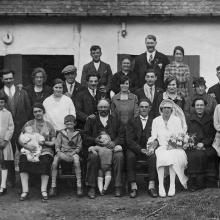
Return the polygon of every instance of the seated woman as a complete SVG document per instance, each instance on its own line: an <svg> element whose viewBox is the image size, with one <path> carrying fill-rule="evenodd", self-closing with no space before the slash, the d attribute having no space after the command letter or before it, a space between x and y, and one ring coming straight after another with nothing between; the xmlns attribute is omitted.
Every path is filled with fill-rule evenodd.
<svg viewBox="0 0 220 220"><path fill-rule="evenodd" d="M44 120L44 116L45 110L42 104L36 102L33 106L34 119L29 121L24 125L23 130L28 126L31 126L34 132L41 134L45 139L45 141L41 143L42 149L41 154L39 158L40 162L32 162L28 161L26 154L21 154L19 161L19 166L22 188L22 192L20 196L20 201L23 201L27 199L29 194L28 179L29 181L29 174L41 174L41 189L42 201L48 200L47 188L49 177L51 170L51 166L53 161L54 147L56 134L54 129L52 125L48 122ZM20 145L25 148L25 144L19 140ZM33 147L32 152L35 152L35 147Z"/></svg>
<svg viewBox="0 0 220 220"><path fill-rule="evenodd" d="M158 147L155 151L157 162L156 166L157 166L158 177L159 181L159 196L166 197L166 192L164 186L164 176L165 168L167 167L169 168L170 182L170 187L168 192L168 196L175 196L175 180L176 174L184 188L187 188L186 181L187 183L187 178L184 173L184 171L187 165L187 158L184 149L168 149L168 141L170 137L174 135L178 136L184 133L184 129L181 122L181 118L171 113L174 112L175 104L174 102L168 99L166 99L161 102L160 106L160 110L161 116L159 116L153 120L151 137L149 138L148 143L149 144L156 141L158 142Z"/></svg>
<svg viewBox="0 0 220 220"><path fill-rule="evenodd" d="M120 92L114 96L113 95L112 100L111 107L112 115L117 116L119 119L121 124L126 125L129 120L137 116L138 116L138 100L136 95L132 93L130 93L129 88L130 84L128 76L122 76L120 79Z"/></svg>
<svg viewBox="0 0 220 220"><path fill-rule="evenodd" d="M11 142L10 141L12 137L14 130L14 126L13 119L11 113L7 110L5 109L5 105L7 101L7 97L4 95L0 95L0 158L1 176L0 195L0 196L4 195L7 191L6 182L7 182L8 170L8 166L11 165L7 162L15 162L12 160L14 160Z"/></svg>
<svg viewBox="0 0 220 220"><path fill-rule="evenodd" d="M213 120L211 115L205 112L205 108L206 102L203 98L196 98L193 103L193 107L195 108L195 112L191 114L187 121L188 127L188 131L189 135L195 135L195 144L194 148L190 150L186 150L187 155L188 159L188 164L187 173L189 177L189 182L188 186L191 191L195 191L198 188L208 187L212 187L216 186L217 180L218 169L217 156L217 152L212 146L215 134L215 130L213 124Z"/></svg>

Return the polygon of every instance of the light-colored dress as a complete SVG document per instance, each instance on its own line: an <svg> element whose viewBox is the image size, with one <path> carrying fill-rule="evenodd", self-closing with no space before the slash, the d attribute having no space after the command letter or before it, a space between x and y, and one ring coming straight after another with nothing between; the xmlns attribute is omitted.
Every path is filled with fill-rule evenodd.
<svg viewBox="0 0 220 220"><path fill-rule="evenodd" d="M159 147L155 150L157 161L157 169L161 167L170 166L172 165L181 183L185 188L186 186L187 178L184 173L184 171L187 165L187 157L185 151L182 149L175 149L167 150L168 145L168 141L172 134L173 135L178 135L184 132L181 124L181 120L177 117L173 115L171 115L166 125L162 117L163 116L159 116L153 120L152 127L152 133L150 138L148 142L150 142L156 139L157 139L159 143Z"/></svg>

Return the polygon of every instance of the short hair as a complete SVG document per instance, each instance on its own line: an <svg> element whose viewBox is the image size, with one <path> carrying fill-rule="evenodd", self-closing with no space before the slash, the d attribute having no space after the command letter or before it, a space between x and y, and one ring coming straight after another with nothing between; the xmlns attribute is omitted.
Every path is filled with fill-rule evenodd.
<svg viewBox="0 0 220 220"><path fill-rule="evenodd" d="M14 77L15 73L13 70L9 69L2 69L1 72L1 76L11 73L12 73Z"/></svg>
<svg viewBox="0 0 220 220"><path fill-rule="evenodd" d="M76 120L76 117L73 115L66 115L64 118L64 124L67 122L74 122L75 124Z"/></svg>
<svg viewBox="0 0 220 220"><path fill-rule="evenodd" d="M62 79L58 78L57 78L53 80L52 87L53 87L57 84L62 84L62 87L64 83Z"/></svg>
<svg viewBox="0 0 220 220"><path fill-rule="evenodd" d="M122 62L126 59L130 61L131 63L131 59L130 56L126 56L122 58L121 62Z"/></svg>
<svg viewBox="0 0 220 220"><path fill-rule="evenodd" d="M155 69L153 68L149 68L151 69L147 69L145 75L146 77L147 73L154 73L157 78L157 73Z"/></svg>
<svg viewBox="0 0 220 220"><path fill-rule="evenodd" d="M120 85L125 83L126 81L130 81L128 76L127 75L123 75L119 80L119 83Z"/></svg>
<svg viewBox="0 0 220 220"><path fill-rule="evenodd" d="M34 102L32 109L37 108L42 109L42 110L45 114L45 109L42 103L36 102L35 104Z"/></svg>
<svg viewBox="0 0 220 220"><path fill-rule="evenodd" d="M0 96L0 100L4 100L5 102L6 103L8 99L8 97L3 93L1 93Z"/></svg>
<svg viewBox="0 0 220 220"><path fill-rule="evenodd" d="M218 72L220 70L220 66L217 66L216 69Z"/></svg>
<svg viewBox="0 0 220 220"><path fill-rule="evenodd" d="M184 51L183 47L179 46L176 46L174 49L173 54L174 56L177 50L178 50L182 52L182 53L184 57Z"/></svg>
<svg viewBox="0 0 220 220"><path fill-rule="evenodd" d="M90 52L95 51L99 49L101 52L101 47L97 45L92 45L90 48Z"/></svg>
<svg viewBox="0 0 220 220"><path fill-rule="evenodd" d="M34 68L32 72L32 78L34 79L35 78L37 73L41 72L43 74L43 78L44 78L43 82L46 82L47 78L47 75L45 70L43 69L45 68L39 67L35 68Z"/></svg>
<svg viewBox="0 0 220 220"><path fill-rule="evenodd" d="M138 105L139 105L143 102L147 102L151 108L152 105L151 101L147 98L142 98L138 101Z"/></svg>
<svg viewBox="0 0 220 220"><path fill-rule="evenodd" d="M106 101L109 105L110 108L111 101L107 98L102 98L98 100L97 107L99 105L101 101Z"/></svg>
<svg viewBox="0 0 220 220"><path fill-rule="evenodd" d="M171 76L167 78L164 83L165 89L165 91L170 83L171 82L175 80L178 88L178 81L176 77L172 76Z"/></svg>
<svg viewBox="0 0 220 220"><path fill-rule="evenodd" d="M193 86L194 88L198 87L202 85L204 85L206 89L206 82L204 78L205 77L197 77L199 78L194 78L193 82Z"/></svg>
<svg viewBox="0 0 220 220"><path fill-rule="evenodd" d="M92 77L97 77L99 81L100 77L97 73L93 72L92 72L86 75L86 81L88 82L91 76Z"/></svg>
<svg viewBox="0 0 220 220"><path fill-rule="evenodd" d="M205 106L207 105L207 101L203 98L202 97L198 97L194 99L192 103L192 107L196 107L195 106L196 101L201 100L203 101Z"/></svg>
<svg viewBox="0 0 220 220"><path fill-rule="evenodd" d="M156 41L156 36L151 34L150 34L146 36L145 41L147 39L151 39L155 41Z"/></svg>

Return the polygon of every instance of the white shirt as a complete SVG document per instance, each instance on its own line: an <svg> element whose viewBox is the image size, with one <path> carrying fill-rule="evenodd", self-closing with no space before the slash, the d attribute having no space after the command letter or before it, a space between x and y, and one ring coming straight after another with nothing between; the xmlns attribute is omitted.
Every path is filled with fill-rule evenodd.
<svg viewBox="0 0 220 220"><path fill-rule="evenodd" d="M73 84L68 83L66 80L66 84L68 93L70 93L72 95L75 85L75 81ZM72 87L71 89L71 84L72 86Z"/></svg>
<svg viewBox="0 0 220 220"><path fill-rule="evenodd" d="M13 97L15 93L15 89L16 90L14 85L13 84L10 88L10 89L12 96ZM8 97L9 95L9 87L5 86L4 87L4 91L7 95Z"/></svg>
<svg viewBox="0 0 220 220"><path fill-rule="evenodd" d="M150 90L150 85L149 87L145 82L144 87L144 92L147 98L152 102L153 102L155 91L155 86L154 84L151 88L152 88L152 96Z"/></svg>
<svg viewBox="0 0 220 220"><path fill-rule="evenodd" d="M98 71L100 65L100 61L98 62L93 62L96 69Z"/></svg>
<svg viewBox="0 0 220 220"><path fill-rule="evenodd" d="M152 56L152 60L153 60L155 56L156 50L155 50L151 53L147 52L149 51L146 52L148 64L149 63L151 62L149 61L151 54Z"/></svg>
<svg viewBox="0 0 220 220"><path fill-rule="evenodd" d="M108 114L106 117L100 116L99 115L100 120L104 127L108 126L107 125L108 118Z"/></svg>
<svg viewBox="0 0 220 220"><path fill-rule="evenodd" d="M88 89L89 92L94 98L96 94L96 90L98 89L93 90L89 88Z"/></svg>
<svg viewBox="0 0 220 220"><path fill-rule="evenodd" d="M144 117L140 115L140 117L142 124L142 126L143 130L146 126L148 118L148 116L144 118Z"/></svg>

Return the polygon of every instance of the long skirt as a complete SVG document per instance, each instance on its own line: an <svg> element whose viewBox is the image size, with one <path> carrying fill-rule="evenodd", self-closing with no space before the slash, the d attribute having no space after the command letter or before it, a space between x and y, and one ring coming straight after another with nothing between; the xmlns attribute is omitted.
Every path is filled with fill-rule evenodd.
<svg viewBox="0 0 220 220"><path fill-rule="evenodd" d="M33 174L50 175L51 171L51 166L53 161L53 157L52 156L48 154L40 156L39 159L41 161L37 162L32 162L28 161L26 155L21 154L19 161L19 167L20 173L26 173Z"/></svg>
<svg viewBox="0 0 220 220"><path fill-rule="evenodd" d="M167 146L161 146L157 148L155 152L157 161L157 170L161 167L165 167L172 166L180 181L184 188L188 187L187 186L187 183L186 185L188 179L185 175L184 172L187 166L187 157L185 151L181 149L175 149L167 150Z"/></svg>

